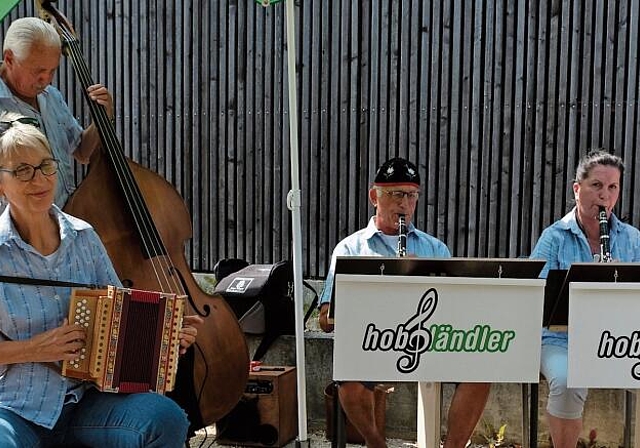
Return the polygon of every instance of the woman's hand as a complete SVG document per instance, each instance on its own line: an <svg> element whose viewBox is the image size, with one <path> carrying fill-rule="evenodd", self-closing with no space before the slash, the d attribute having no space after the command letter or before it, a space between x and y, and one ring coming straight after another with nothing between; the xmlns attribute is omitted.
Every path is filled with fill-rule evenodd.
<svg viewBox="0 0 640 448"><path fill-rule="evenodd" d="M183 316L183 325L180 331L180 355L185 354L188 348L196 341L197 333L197 326L203 324L204 320L200 316L196 315L192 315L188 316Z"/></svg>
<svg viewBox="0 0 640 448"><path fill-rule="evenodd" d="M32 362L55 362L63 360L70 361L78 358L80 349L85 346L86 337L86 333L82 326L76 324L70 325L66 318L60 327L38 334L27 341L28 346L27 350L33 358Z"/></svg>

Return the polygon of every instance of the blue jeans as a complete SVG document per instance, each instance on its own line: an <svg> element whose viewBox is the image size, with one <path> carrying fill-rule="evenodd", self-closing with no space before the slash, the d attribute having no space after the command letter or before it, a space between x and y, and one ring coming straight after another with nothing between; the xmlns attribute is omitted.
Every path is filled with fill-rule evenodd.
<svg viewBox="0 0 640 448"><path fill-rule="evenodd" d="M187 439L187 431L189 424L185 413L172 399L153 393L123 394L102 393L94 389L87 391L79 403L65 405L62 413L54 428L50 430L32 423L5 409L0 409L0 447L7 448L86 447L133 448L137 447L156 448L183 448Z"/></svg>

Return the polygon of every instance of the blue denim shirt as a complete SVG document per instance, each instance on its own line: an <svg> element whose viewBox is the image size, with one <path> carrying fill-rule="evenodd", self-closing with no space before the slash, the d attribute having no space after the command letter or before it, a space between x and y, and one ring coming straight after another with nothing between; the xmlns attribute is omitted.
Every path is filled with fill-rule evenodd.
<svg viewBox="0 0 640 448"><path fill-rule="evenodd" d="M96 233L89 224L62 212L54 204L50 212L58 222L61 240L59 248L51 255L43 256L23 240L17 232L10 217L10 205L0 216L0 274L5 275L105 285L121 285L105 249ZM53 428L65 403L78 401L88 386L83 383L63 377L41 363L4 364L0 363L0 407L10 410L26 419L44 427ZM12 340L25 340L45 331L58 327L68 315L71 289L66 287L55 287L0 283L0 331Z"/></svg>
<svg viewBox="0 0 640 448"><path fill-rule="evenodd" d="M31 105L14 96L4 81L0 77L0 114L8 111L18 113L22 115L38 119L40 123L40 130L45 134L52 149L53 155L59 162L57 187L54 199L54 203L62 208L75 189L74 164L73 153L80 145L83 129L70 111L60 91L50 85L41 93L37 97L39 110L34 109ZM0 212L4 206L0 203Z"/></svg>
<svg viewBox="0 0 640 448"><path fill-rule="evenodd" d="M382 256L387 257L396 256L397 246L391 247L385 240L382 232L378 230L372 216L367 227L352 234L338 243L334 249L329 270L321 296L320 303L328 303L331 299L335 273L336 257L341 256ZM436 238L415 228L414 224L409 222L407 233L407 253L420 257L443 258L448 258L452 255L445 244Z"/></svg>
<svg viewBox="0 0 640 448"><path fill-rule="evenodd" d="M529 258L547 260L540 274L540 278L546 278L550 269L567 269L575 262L593 262L593 255L586 237L576 221L575 208L566 215L543 231ZM613 260L624 262L640 262L640 231L634 227L620 221L613 213L610 218L610 249ZM567 333L552 332L543 328L543 344L557 345L567 347Z"/></svg>

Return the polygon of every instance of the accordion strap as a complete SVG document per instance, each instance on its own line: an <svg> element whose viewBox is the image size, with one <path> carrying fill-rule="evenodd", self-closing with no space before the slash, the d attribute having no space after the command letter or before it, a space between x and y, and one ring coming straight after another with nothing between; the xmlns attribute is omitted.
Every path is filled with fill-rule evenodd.
<svg viewBox="0 0 640 448"><path fill-rule="evenodd" d="M101 285L62 281L43 279L23 277L13 276L4 276L0 275L0 282L5 283L9 283L31 285L47 286L70 287L79 287L93 289L102 289L106 287Z"/></svg>

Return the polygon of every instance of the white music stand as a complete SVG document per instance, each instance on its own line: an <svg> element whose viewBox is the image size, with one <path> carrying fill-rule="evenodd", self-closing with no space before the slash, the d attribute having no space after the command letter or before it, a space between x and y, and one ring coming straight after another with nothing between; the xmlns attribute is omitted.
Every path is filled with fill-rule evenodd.
<svg viewBox="0 0 640 448"><path fill-rule="evenodd" d="M635 394L637 400L637 382L625 381L624 376L628 368L623 361L614 366L610 363L604 364L591 358L593 341L594 336L603 325L610 325L619 332L623 332L631 327L636 329L635 320L625 328L624 323L632 316L636 316L640 309L637 303L637 297L640 292L640 284L636 283L640 278L640 263L573 263L568 270L549 271L546 288L544 318L543 322L546 327L559 327L569 331L569 356L570 360L569 373L569 381L578 387L625 388L625 414L623 446L631 446L632 418L635 422L635 429L640 427L640 410L636 404L635 416L631 416L632 399ZM578 364L590 366L587 377L575 377L575 372L580 373L580 369L576 368ZM640 431L636 429L633 438L633 446L640 446ZM537 426L537 415L532 413L532 424ZM598 370L599 365L607 371Z"/></svg>
<svg viewBox="0 0 640 448"><path fill-rule="evenodd" d="M418 381L418 446L429 448L438 447L440 438L440 382L508 382L527 383L538 382L544 281L536 278L545 262L538 260L514 259L435 259L360 257L339 257L336 264L335 301L332 307L335 320L334 379L338 381ZM401 343L404 330L415 332L406 338L412 338L421 331L429 331L433 343L428 351L424 346L414 370L402 369L400 358L407 358ZM502 340L501 348L473 344L475 333L478 341L487 341L489 336L480 336L480 328L495 341ZM466 341L464 346L444 342L448 337ZM472 364L474 369L460 369L464 364Z"/></svg>
<svg viewBox="0 0 640 448"><path fill-rule="evenodd" d="M631 439L631 419L635 420L635 431L633 437L633 446L640 446L640 414L637 404L637 391L640 387L640 364L637 356L621 356L621 353L607 355L604 347L601 354L598 348L604 339L610 343L617 338L624 344L624 339L640 329L636 318L640 312L640 304L638 300L640 293L640 263L576 263L571 266L567 275L568 305L569 355L568 381L573 387L610 388L625 389L625 417L624 438L625 446L629 446ZM631 415L631 395L636 396L635 417ZM578 369L579 365L589 365L589 369ZM606 331L610 336L604 337Z"/></svg>

